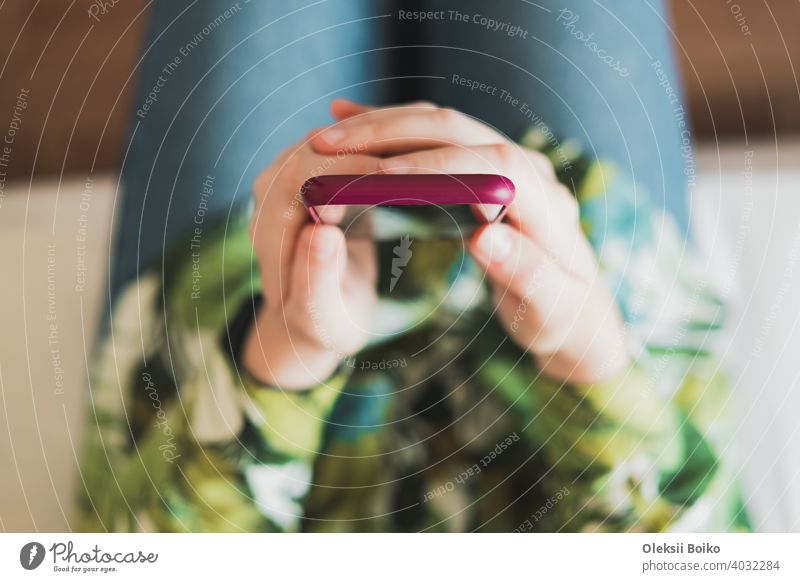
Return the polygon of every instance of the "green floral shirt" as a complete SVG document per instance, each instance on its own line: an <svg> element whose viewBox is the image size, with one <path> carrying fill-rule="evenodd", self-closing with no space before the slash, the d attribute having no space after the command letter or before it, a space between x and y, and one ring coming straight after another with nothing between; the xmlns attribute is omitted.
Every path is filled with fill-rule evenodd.
<svg viewBox="0 0 800 582"><path fill-rule="evenodd" d="M569 143L554 152L540 133L530 132L522 143L546 151L563 171L559 176L579 198L583 226L624 314L633 364L615 380L589 386L557 382L540 374L531 358L510 340L493 314L494 307L474 264L452 241L414 241L414 255L390 290L392 247L380 246L381 298L376 323L385 339L346 359L329 381L300 392L262 385L250 378L229 353L230 326L252 307L261 286L244 213L222 226L202 232L198 249L190 250L190 237L169 263L143 275L119 294L93 362L90 424L82 471L79 529L94 531L706 531L749 529L727 454L732 449L726 429L727 386L712 350L724 316L723 305L702 282L677 227L632 184L608 165L588 161Z"/></svg>

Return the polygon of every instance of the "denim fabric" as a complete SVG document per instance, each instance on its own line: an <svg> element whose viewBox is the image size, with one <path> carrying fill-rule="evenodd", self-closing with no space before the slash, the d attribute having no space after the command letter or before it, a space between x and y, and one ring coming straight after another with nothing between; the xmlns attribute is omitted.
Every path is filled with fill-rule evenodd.
<svg viewBox="0 0 800 582"><path fill-rule="evenodd" d="M560 139L577 138L589 156L600 156L611 160L653 198L671 211L685 229L687 221L685 160L683 156L681 119L688 124L688 113L681 117L681 87L673 60L666 10L661 0L637 2L621 0L550 0L498 2L488 3L481 0L425 1L426 6L439 6L468 15L468 21L432 21L427 24L424 44L440 47L425 49L428 74L445 78L429 82L425 92L432 100L445 103L483 119L516 139L533 122L544 121ZM453 83L454 74L498 87L494 95L466 89ZM483 18L495 20L493 26Z"/></svg>
<svg viewBox="0 0 800 582"><path fill-rule="evenodd" d="M418 96L455 107L481 118L516 139L531 124L545 123L558 135L579 140L591 154L610 158L686 224L685 165L680 146L681 133L667 87L679 93L662 3L584 0L483 2L478 0L441 1L297 0L246 1L196 0L188 4L158 0L153 3L150 32L143 53L131 131L122 169L124 195L114 230L115 243L109 292L112 296L145 266L163 261L166 248L191 245L192 226L249 198L252 179L282 149L312 128L329 122L328 101L336 95L384 104ZM446 20L420 22L399 19L399 10L445 10ZM499 88L493 95L453 83L453 74ZM452 19L449 10L458 10L467 20ZM502 89L519 102L501 98Z"/></svg>
<svg viewBox="0 0 800 582"><path fill-rule="evenodd" d="M145 45L129 145L122 170L124 197L117 221L110 290L112 294L148 265L163 260L164 250L180 244L184 234L187 248L195 220L228 211L233 203L249 198L253 179L283 147L301 138L309 129L329 122L328 101L336 94L369 101L376 100L381 53L367 52L382 35L381 20L369 17L377 12L368 0L272 0L267 1L199 0L189 3L154 1L149 39ZM213 195L202 192L210 175ZM148 96L156 90L156 101L148 103Z"/></svg>

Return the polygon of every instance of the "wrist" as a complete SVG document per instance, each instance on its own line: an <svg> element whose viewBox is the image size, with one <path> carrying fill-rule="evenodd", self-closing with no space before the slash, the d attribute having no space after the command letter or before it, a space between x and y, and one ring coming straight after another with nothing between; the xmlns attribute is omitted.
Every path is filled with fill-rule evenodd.
<svg viewBox="0 0 800 582"><path fill-rule="evenodd" d="M259 311L244 343L241 361L248 374L262 383L288 390L299 390L315 386L323 382L335 372L341 361L340 355L304 334L293 331L283 316L263 306Z"/></svg>

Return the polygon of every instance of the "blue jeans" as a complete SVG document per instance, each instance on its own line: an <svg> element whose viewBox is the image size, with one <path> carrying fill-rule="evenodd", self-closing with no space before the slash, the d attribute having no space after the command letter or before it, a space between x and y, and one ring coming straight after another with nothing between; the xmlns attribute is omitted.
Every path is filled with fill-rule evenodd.
<svg viewBox="0 0 800 582"><path fill-rule="evenodd" d="M153 3L150 29L143 56L131 132L124 156L122 175L124 195L114 233L110 298L145 267L162 261L172 248L189 247L193 222L231 211L236 204L249 199L252 180L278 152L313 128L329 122L328 103L336 95L381 104L423 97L479 117L515 139L530 125L546 125L558 136L581 140L593 154L613 160L686 225L686 176L680 141L689 133L680 124L680 89L671 52L663 2L640 2L577 0L489 3L480 1L272 0L196 0L189 5L161 0ZM414 10L433 11L431 18L420 21Z"/></svg>

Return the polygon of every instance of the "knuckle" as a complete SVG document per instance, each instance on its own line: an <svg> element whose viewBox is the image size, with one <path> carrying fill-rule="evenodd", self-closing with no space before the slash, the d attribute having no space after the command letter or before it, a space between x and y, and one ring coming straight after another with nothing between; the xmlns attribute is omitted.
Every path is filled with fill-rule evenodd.
<svg viewBox="0 0 800 582"><path fill-rule="evenodd" d="M303 162L300 155L295 154L285 160L279 171L282 176L294 182L302 182L305 178L303 177L306 172L305 164Z"/></svg>
<svg viewBox="0 0 800 582"><path fill-rule="evenodd" d="M260 173L258 175L254 180L252 186L252 193L254 198L257 202L263 198L271 181L273 173L271 168L267 168Z"/></svg>
<svg viewBox="0 0 800 582"><path fill-rule="evenodd" d="M430 101L426 100L418 100L410 103L409 106L413 108L432 109L436 109L437 105Z"/></svg>
<svg viewBox="0 0 800 582"><path fill-rule="evenodd" d="M356 143L366 143L379 138L381 132L382 124L376 120L371 119L369 120L365 120L352 128L350 136L350 140Z"/></svg>
<svg viewBox="0 0 800 582"><path fill-rule="evenodd" d="M506 165L516 163L518 155L517 146L506 142L495 144L492 147L495 154L501 164Z"/></svg>
<svg viewBox="0 0 800 582"><path fill-rule="evenodd" d="M538 171L542 172L546 176L550 178L555 178L556 176L555 169L550 159L543 153L536 151L529 151L529 158Z"/></svg>
<svg viewBox="0 0 800 582"><path fill-rule="evenodd" d="M444 125L446 127L451 127L459 123L462 114L454 109L447 107L437 108L434 113L435 114L437 123Z"/></svg>

